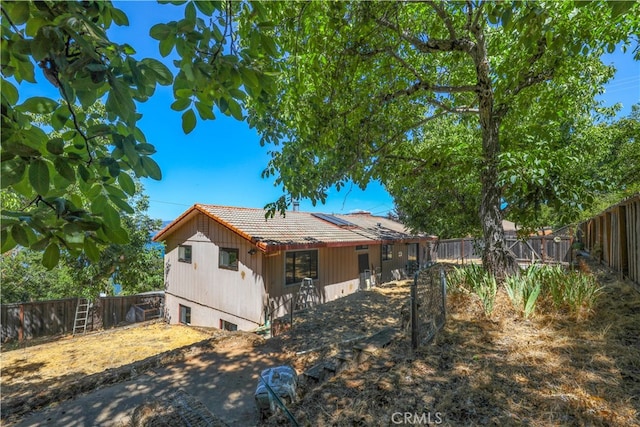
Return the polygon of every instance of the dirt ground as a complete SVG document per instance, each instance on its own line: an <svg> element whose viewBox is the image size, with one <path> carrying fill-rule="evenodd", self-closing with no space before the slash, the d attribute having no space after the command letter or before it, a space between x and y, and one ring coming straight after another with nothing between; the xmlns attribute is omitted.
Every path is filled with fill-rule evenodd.
<svg viewBox="0 0 640 427"><path fill-rule="evenodd" d="M2 351L0 359L3 400L32 395L34 390L46 389L50 384L76 380L86 376L103 372L108 369L114 369L155 355L199 342L212 337L212 333L179 325L169 325L157 322L114 329L83 335L63 337L57 341L15 349L11 351Z"/></svg>
<svg viewBox="0 0 640 427"><path fill-rule="evenodd" d="M590 267L605 289L591 315L579 319L553 310L543 300L534 319L524 320L516 314L504 292L499 293L492 318L485 317L478 301L469 295L449 298L447 323L433 342L411 351L408 338L398 340L358 367L343 372L317 387L307 391L292 411L300 424L318 426L420 424L459 426L491 425L504 426L640 426L640 294L636 285L621 280L600 266L590 263ZM266 423L275 426L286 421L281 414Z"/></svg>
<svg viewBox="0 0 640 427"><path fill-rule="evenodd" d="M619 280L604 268L590 264L605 290L590 316L579 319L547 309L543 302L533 319L524 320L512 309L506 296L499 292L493 317L486 319L478 302L468 295L449 298L447 324L434 340L412 352L407 336L398 338L360 366L344 371L320 385L303 387L300 400L290 408L300 425L321 426L411 424L469 425L590 426L640 426L640 293L628 282ZM265 341L250 334L237 333L244 339L235 339L236 333L201 331L190 328L154 324L64 340L42 346L10 351L2 354L2 388L3 408L8 399L35 393L43 387L63 387L101 370L113 371L130 356L138 360L153 358L140 353L150 348L154 355L172 346L188 345L164 356L156 363L171 368L178 360L205 366L216 355L217 370L225 370L220 360L233 360L235 364L246 365L242 360L252 354L251 362L277 354L279 362L290 363L301 373L320 360L330 358L363 337L390 326L399 328L401 307L408 300L409 282L399 282L367 292L361 292L297 314L292 328L280 336ZM281 413L264 421L265 425L285 425L289 422ZM236 387L251 390L255 385L255 376L247 375ZM179 344L171 339L192 334L189 343ZM234 404L226 405L226 420L233 419ZM54 360L54 347L69 345ZM226 379L226 391L234 388L233 380ZM192 343L206 339L196 352ZM87 350L93 345L80 339L95 340L94 351ZM140 343L141 338L152 336L152 342ZM38 360L38 350L50 354ZM140 334L126 336L129 331ZM98 366L98 359L107 364ZM215 414L218 408L208 407Z"/></svg>

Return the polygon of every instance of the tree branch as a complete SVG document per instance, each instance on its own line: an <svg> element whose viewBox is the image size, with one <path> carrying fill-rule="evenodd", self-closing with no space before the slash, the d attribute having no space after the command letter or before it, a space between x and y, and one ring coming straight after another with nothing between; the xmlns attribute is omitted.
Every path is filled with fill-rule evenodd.
<svg viewBox="0 0 640 427"><path fill-rule="evenodd" d="M49 60L50 67L44 67L41 63L41 67L52 72L49 73L55 81L70 112L74 125L75 129L84 140L86 149L89 159L87 162L88 167L93 161L93 157L90 146L89 139L83 131L80 126L73 105L66 92L58 76L57 70L55 69L55 65Z"/></svg>
<svg viewBox="0 0 640 427"><path fill-rule="evenodd" d="M425 42L413 35L405 31L401 31L399 27L384 18L380 18L376 20L380 25L385 27L394 31L404 40L408 42L412 45L419 51L423 53L449 52L458 51L471 54L476 44L470 40L465 38L455 39L434 39L430 38Z"/></svg>
<svg viewBox="0 0 640 427"><path fill-rule="evenodd" d="M452 21L450 16L448 15L443 7L443 3L429 2L429 3L443 22L448 30L450 38L454 40L458 38Z"/></svg>
<svg viewBox="0 0 640 427"><path fill-rule="evenodd" d="M461 93L465 92L476 93L478 89L478 85L449 86L437 85L433 85L427 82L419 81L408 88L399 90L393 93L387 94L382 97L383 102L387 102L393 100L401 96L410 96L421 90L439 93Z"/></svg>
<svg viewBox="0 0 640 427"><path fill-rule="evenodd" d="M12 21L5 9L0 7L2 13L5 17L14 31L19 36L23 39L24 39L24 36L23 35Z"/></svg>

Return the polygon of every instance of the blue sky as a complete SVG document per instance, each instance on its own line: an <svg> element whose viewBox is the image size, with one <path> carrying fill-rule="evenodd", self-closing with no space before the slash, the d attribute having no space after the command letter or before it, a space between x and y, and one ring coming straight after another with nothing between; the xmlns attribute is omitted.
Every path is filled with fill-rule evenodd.
<svg viewBox="0 0 640 427"><path fill-rule="evenodd" d="M158 151L154 156L163 173L163 181L142 180L150 200L149 216L166 220L174 219L194 203L202 203L260 208L282 196L282 189L273 185L273 180L261 179L261 173L269 161L268 146L260 147L258 134L244 122L239 122L216 111L216 121L199 121L194 131L185 136L181 127L181 114L170 109L173 97L171 88L158 86L154 96L146 103L138 104L139 112L144 115L139 124L149 142L155 145ZM115 1L114 4L129 16L130 27L115 27L109 32L114 41L131 44L137 51L136 58L151 57L161 59L156 41L148 36L151 25L182 18L182 9L171 5L161 5L148 1ZM378 183L371 183L364 192L356 187L331 192L325 205L312 206L306 199L301 201L301 210L334 213L348 213L359 208L382 216L394 208L392 199ZM628 115L632 104L640 102L640 63L633 61L630 53L623 55L618 52L604 57L605 62L615 64L618 69L615 78L608 86L604 99L609 106L620 101L624 106L619 115ZM41 75L36 77L42 86L47 84Z"/></svg>

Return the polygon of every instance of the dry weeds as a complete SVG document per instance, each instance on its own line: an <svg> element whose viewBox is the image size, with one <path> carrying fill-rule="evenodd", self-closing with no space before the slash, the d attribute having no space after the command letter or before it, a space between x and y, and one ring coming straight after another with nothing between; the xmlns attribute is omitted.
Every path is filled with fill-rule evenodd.
<svg viewBox="0 0 640 427"><path fill-rule="evenodd" d="M640 293L629 283L618 280L601 267L592 265L605 290L591 314L577 319L542 306L539 315L524 321L513 309L504 291L498 294L495 311L489 320L485 317L478 302L468 295L459 295L449 299L447 324L432 343L412 352L407 339L397 341L361 366L341 373L315 388L307 389L292 411L301 424L317 426L349 426L392 425L407 412L412 422L428 421L453 426L495 425L560 426L640 426ZM267 421L268 426L285 422L281 415ZM407 289L395 288L402 293Z"/></svg>

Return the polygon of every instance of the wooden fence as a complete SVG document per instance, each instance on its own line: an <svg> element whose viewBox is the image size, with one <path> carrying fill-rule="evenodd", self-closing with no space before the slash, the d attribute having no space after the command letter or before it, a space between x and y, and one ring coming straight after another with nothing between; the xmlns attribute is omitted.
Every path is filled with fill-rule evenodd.
<svg viewBox="0 0 640 427"><path fill-rule="evenodd" d="M3 343L16 340L20 341L36 338L72 333L73 329L78 298L69 298L65 299L8 304L2 304L0 314L1 339ZM127 315L132 309L138 314L134 321L145 320L152 317L160 317L164 303L164 293L158 292L129 296L101 297L95 301L91 310L87 326L88 331L115 327L127 323Z"/></svg>
<svg viewBox="0 0 640 427"><path fill-rule="evenodd" d="M592 256L635 283L640 285L640 192L609 208L592 218L579 225L578 239Z"/></svg>
<svg viewBox="0 0 640 427"><path fill-rule="evenodd" d="M520 240L513 236L506 236L507 246L520 264L529 264L534 262L549 263L570 263L573 239L570 235L557 234L542 236L531 236L526 240ZM480 260L482 252L481 240L476 238L461 238L453 239L439 240L436 244L437 260L453 260L463 263Z"/></svg>

